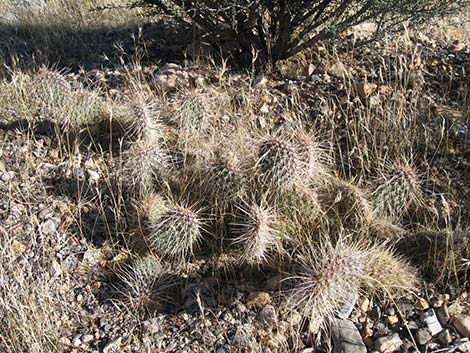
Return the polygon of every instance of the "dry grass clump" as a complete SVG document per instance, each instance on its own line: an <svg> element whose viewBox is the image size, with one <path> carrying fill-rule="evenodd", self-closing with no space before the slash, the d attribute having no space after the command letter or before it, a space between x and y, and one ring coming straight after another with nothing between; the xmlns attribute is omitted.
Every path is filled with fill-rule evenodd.
<svg viewBox="0 0 470 353"><path fill-rule="evenodd" d="M60 341L62 331L67 325L67 317L72 314L63 303L63 299L51 286L51 278L46 266L37 264L34 259L20 258L13 249L11 235L0 227L0 310L2 314L0 318L0 351L6 353L29 352L39 353L46 352L63 352ZM46 268L44 271L37 271L37 268Z"/></svg>
<svg viewBox="0 0 470 353"><path fill-rule="evenodd" d="M449 230L445 231L433 231L421 232L404 238L399 242L397 246L401 253L405 255L414 265L418 266L423 274L432 282L443 286L450 285L460 287L467 285L468 281L468 273L470 254L470 241L468 235L468 230L458 230L452 231Z"/></svg>

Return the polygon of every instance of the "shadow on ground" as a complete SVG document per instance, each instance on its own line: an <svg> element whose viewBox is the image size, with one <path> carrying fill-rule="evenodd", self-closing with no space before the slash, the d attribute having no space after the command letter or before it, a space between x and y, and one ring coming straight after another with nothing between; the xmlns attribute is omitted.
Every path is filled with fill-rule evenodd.
<svg viewBox="0 0 470 353"><path fill-rule="evenodd" d="M157 20L139 25L132 25L121 27L96 27L82 28L78 26L55 24L41 26L17 23L2 23L0 18L0 63L14 69L27 71L39 65L46 65L75 72L81 69L88 70L96 68L115 68L139 58L142 64L176 61L184 59L184 50L191 41L191 34L189 30L174 22L163 20Z"/></svg>

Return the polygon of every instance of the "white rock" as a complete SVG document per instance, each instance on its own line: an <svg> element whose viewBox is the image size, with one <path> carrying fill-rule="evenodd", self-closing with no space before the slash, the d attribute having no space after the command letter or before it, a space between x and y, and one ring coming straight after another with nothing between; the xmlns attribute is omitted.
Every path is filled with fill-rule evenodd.
<svg viewBox="0 0 470 353"><path fill-rule="evenodd" d="M261 75L257 77L254 82L253 87L254 88L256 89L265 88L268 82L268 79L263 75Z"/></svg>
<svg viewBox="0 0 470 353"><path fill-rule="evenodd" d="M433 337L442 331L442 327L435 313L434 309L431 309L422 314L421 318L422 320L426 325L430 332Z"/></svg>
<svg viewBox="0 0 470 353"><path fill-rule="evenodd" d="M120 349L122 338L123 337L119 337L119 338L113 341L106 345L103 349L103 353L116 353L120 352Z"/></svg>
<svg viewBox="0 0 470 353"><path fill-rule="evenodd" d="M367 349L357 328L352 321L348 320L335 320L332 325L332 336L334 348L334 353L366 353Z"/></svg>
<svg viewBox="0 0 470 353"><path fill-rule="evenodd" d="M382 337L380 337L375 343L375 347L379 352L384 353L391 353L395 352L399 350L403 343L398 334L396 333L388 336Z"/></svg>

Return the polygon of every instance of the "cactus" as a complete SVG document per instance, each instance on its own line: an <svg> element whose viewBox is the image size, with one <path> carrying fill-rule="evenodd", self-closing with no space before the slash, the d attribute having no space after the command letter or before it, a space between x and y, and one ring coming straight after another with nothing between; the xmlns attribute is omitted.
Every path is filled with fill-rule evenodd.
<svg viewBox="0 0 470 353"><path fill-rule="evenodd" d="M188 261L193 254L194 246L198 244L202 236L203 223L200 217L200 212L188 207L182 205L174 204L168 207L151 225L151 233L149 236L149 244L151 249L155 251L157 255L169 261L174 264L182 264Z"/></svg>
<svg viewBox="0 0 470 353"><path fill-rule="evenodd" d="M422 199L422 194L418 176L415 170L407 163L396 165L395 171L378 186L373 193L373 207L377 214L384 217L388 217L392 219L400 219L409 210L411 206L420 204Z"/></svg>
<svg viewBox="0 0 470 353"><path fill-rule="evenodd" d="M51 110L57 110L67 103L69 95L72 91L72 86L65 78L63 74L57 71L52 71L45 69L41 69L38 75L33 82L33 88L35 96L49 114Z"/></svg>
<svg viewBox="0 0 470 353"><path fill-rule="evenodd" d="M150 315L158 311L163 310L165 305L172 301L168 292L176 285L169 274L165 272L159 260L153 256L148 255L142 258L138 258L130 264L122 265L116 272L119 282L114 286L117 292L127 310L130 309L143 316Z"/></svg>
<svg viewBox="0 0 470 353"><path fill-rule="evenodd" d="M315 333L324 328L328 319L332 318L352 294L358 292L363 278L368 252L357 246L338 244L334 246L329 243L319 248L311 247L300 258L301 274L291 278L298 284L290 291L289 304L301 312L309 320L310 332Z"/></svg>
<svg viewBox="0 0 470 353"><path fill-rule="evenodd" d="M198 96L193 97L189 98L183 102L176 115L176 121L180 128L185 134L189 134L202 132L207 130L210 126L210 116L202 99L202 98Z"/></svg>
<svg viewBox="0 0 470 353"><path fill-rule="evenodd" d="M258 265L267 262L270 252L274 250L279 250L281 246L280 241L280 236L275 228L276 216L271 208L255 204L247 208L243 207L237 207L241 213L235 221L231 225L235 237L232 242L238 249L238 257L240 262L252 265Z"/></svg>
<svg viewBox="0 0 470 353"><path fill-rule="evenodd" d="M142 195L153 190L158 183L163 181L166 174L170 168L170 158L167 152L162 149L157 141L147 138L135 142L128 150L123 153L123 174L128 181L131 189Z"/></svg>
<svg viewBox="0 0 470 353"><path fill-rule="evenodd" d="M303 163L298 154L297 147L292 143L286 140L276 139L269 139L264 141L259 145L257 165L261 174L261 177L264 183L277 186L289 186L302 170L303 166L302 165Z"/></svg>
<svg viewBox="0 0 470 353"><path fill-rule="evenodd" d="M241 193L244 185L244 176L237 158L229 153L227 156L219 157L213 165L209 169L207 178L204 181L207 190L213 195L216 200L218 205L224 205L232 203Z"/></svg>

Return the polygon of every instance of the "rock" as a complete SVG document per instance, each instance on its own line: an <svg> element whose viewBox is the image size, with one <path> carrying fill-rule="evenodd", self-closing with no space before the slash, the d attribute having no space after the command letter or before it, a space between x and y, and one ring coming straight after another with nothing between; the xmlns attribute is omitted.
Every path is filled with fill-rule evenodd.
<svg viewBox="0 0 470 353"><path fill-rule="evenodd" d="M448 323L450 319L450 316L447 304L445 302L443 305L438 308L436 313L439 321L443 326L446 326Z"/></svg>
<svg viewBox="0 0 470 353"><path fill-rule="evenodd" d="M94 265L98 265L99 261L102 259L103 255L100 249L88 249L83 255L83 262L89 265L96 266Z"/></svg>
<svg viewBox="0 0 470 353"><path fill-rule="evenodd" d="M452 336L448 329L443 330L438 336L438 340L443 344L447 345L451 343L453 339L452 340Z"/></svg>
<svg viewBox="0 0 470 353"><path fill-rule="evenodd" d="M52 217L53 215L53 210L52 210L49 208L44 208L39 212L38 217L40 220L44 220Z"/></svg>
<svg viewBox="0 0 470 353"><path fill-rule="evenodd" d="M87 170L88 177L90 181L90 182L95 183L100 179L100 176L98 172L91 170Z"/></svg>
<svg viewBox="0 0 470 353"><path fill-rule="evenodd" d="M378 86L377 85L373 83L362 82L358 84L357 83L356 88L357 90L359 95L363 98L367 98L368 97L373 93L375 92Z"/></svg>
<svg viewBox="0 0 470 353"><path fill-rule="evenodd" d="M311 64L310 64L304 68L302 72L302 76L308 79L312 76L316 68L315 65Z"/></svg>
<svg viewBox="0 0 470 353"><path fill-rule="evenodd" d="M260 112L264 114L268 114L270 111L269 107L265 102L260 109Z"/></svg>
<svg viewBox="0 0 470 353"><path fill-rule="evenodd" d="M255 80L253 84L253 88L257 89L261 89L266 87L268 82L268 79L263 75L259 75Z"/></svg>
<svg viewBox="0 0 470 353"><path fill-rule="evenodd" d="M253 292L248 296L246 304L248 307L253 306L269 304L271 303L271 298L269 294L270 293L262 292Z"/></svg>
<svg viewBox="0 0 470 353"><path fill-rule="evenodd" d="M42 233L45 235L51 235L55 233L56 231L56 224L53 220L49 219L48 220L41 224L40 228Z"/></svg>
<svg viewBox="0 0 470 353"><path fill-rule="evenodd" d="M459 333L463 335L468 338L470 338L470 316L464 315L457 315L453 318L452 323Z"/></svg>
<svg viewBox="0 0 470 353"><path fill-rule="evenodd" d="M429 309L429 303L423 298L418 298L418 299L415 304L415 309L423 311Z"/></svg>
<svg viewBox="0 0 470 353"><path fill-rule="evenodd" d="M72 341L72 345L75 347L80 347L82 343L81 338L80 340L80 335L76 335Z"/></svg>
<svg viewBox="0 0 470 353"><path fill-rule="evenodd" d="M432 337L428 330L424 328L421 328L416 332L414 336L416 341L419 345L424 345L430 341Z"/></svg>
<svg viewBox="0 0 470 353"><path fill-rule="evenodd" d="M12 249L16 254L21 255L26 251L27 247L26 245L25 245L19 241L15 239L12 243L11 247Z"/></svg>
<svg viewBox="0 0 470 353"><path fill-rule="evenodd" d="M89 343L94 340L94 336L90 334L87 334L83 335L81 339L84 344Z"/></svg>
<svg viewBox="0 0 470 353"><path fill-rule="evenodd" d="M360 310L364 312L368 311L369 307L370 301L367 297L360 297L358 301L358 306Z"/></svg>
<svg viewBox="0 0 470 353"><path fill-rule="evenodd" d="M335 76L339 78L348 77L350 76L349 71L342 62L338 61L331 66L327 69L328 74Z"/></svg>
<svg viewBox="0 0 470 353"><path fill-rule="evenodd" d="M107 344L103 349L103 353L116 353L121 352L120 348L122 339L122 337L119 337L119 338Z"/></svg>
<svg viewBox="0 0 470 353"><path fill-rule="evenodd" d="M358 299L358 294L354 292L350 293L348 297L340 308L337 313L338 317L342 319L346 319L349 318L355 306Z"/></svg>
<svg viewBox="0 0 470 353"><path fill-rule="evenodd" d="M399 320L397 316L395 315L391 315L387 317L387 321L392 325L398 323Z"/></svg>
<svg viewBox="0 0 470 353"><path fill-rule="evenodd" d="M399 350L403 343L403 341L402 341L397 333L393 333L392 335L381 337L375 342L375 349L382 353L390 353L395 352Z"/></svg>
<svg viewBox="0 0 470 353"><path fill-rule="evenodd" d="M440 332L442 331L442 327L435 313L434 309L431 309L421 315L421 320L424 322L431 333L432 336L434 336Z"/></svg>
<svg viewBox="0 0 470 353"><path fill-rule="evenodd" d="M366 347L358 330L352 321L348 320L341 319L335 319L331 327L332 331L332 337L334 348L334 353L366 353L367 351Z"/></svg>
<svg viewBox="0 0 470 353"><path fill-rule="evenodd" d="M277 314L275 308L271 305L268 304L258 313L257 320L266 325L272 327L276 326L278 322L277 318Z"/></svg>
<svg viewBox="0 0 470 353"><path fill-rule="evenodd" d="M73 177L78 179L83 178L85 172L84 171L82 168L76 168L74 169L73 169L72 173Z"/></svg>

